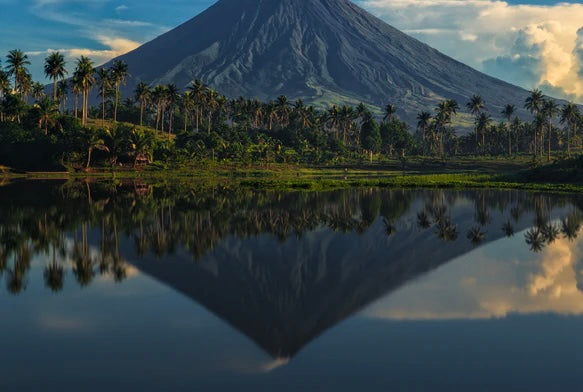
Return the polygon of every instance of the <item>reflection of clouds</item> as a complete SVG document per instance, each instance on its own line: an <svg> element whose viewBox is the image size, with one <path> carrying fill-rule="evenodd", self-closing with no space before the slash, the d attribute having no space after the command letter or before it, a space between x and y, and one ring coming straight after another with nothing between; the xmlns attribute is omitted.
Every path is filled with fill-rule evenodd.
<svg viewBox="0 0 583 392"><path fill-rule="evenodd" d="M567 315L576 315L583 314L583 293L577 288L581 267L578 262L579 247L583 246L583 241L579 240L571 242L565 239L558 239L538 254L525 251L522 235L489 244L446 265L440 269L420 280L399 290L371 306L365 313L372 317L396 320L432 320L500 318L515 313L521 314L552 313Z"/></svg>
<svg viewBox="0 0 583 392"><path fill-rule="evenodd" d="M77 319L65 316L60 316L53 314L49 315L42 315L38 320L40 327L47 330L60 331L71 331L80 330L84 328L85 326L82 320Z"/></svg>

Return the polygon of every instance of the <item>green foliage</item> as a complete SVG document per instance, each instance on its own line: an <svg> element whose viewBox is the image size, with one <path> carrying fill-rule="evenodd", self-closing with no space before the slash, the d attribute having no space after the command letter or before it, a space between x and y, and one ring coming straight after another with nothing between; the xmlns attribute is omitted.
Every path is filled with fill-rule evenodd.
<svg viewBox="0 0 583 392"><path fill-rule="evenodd" d="M376 153L380 151L383 141L381 135L380 129L378 123L372 119L370 119L363 124L361 130L361 143L364 148L373 152Z"/></svg>

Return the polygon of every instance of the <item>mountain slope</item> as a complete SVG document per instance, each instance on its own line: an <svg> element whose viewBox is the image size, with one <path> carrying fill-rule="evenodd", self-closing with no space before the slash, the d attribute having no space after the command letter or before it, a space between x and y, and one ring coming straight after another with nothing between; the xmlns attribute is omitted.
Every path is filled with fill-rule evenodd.
<svg viewBox="0 0 583 392"><path fill-rule="evenodd" d="M448 57L392 27L347 0L222 0L188 22L120 58L129 64L133 79L128 90L139 80L151 83L174 83L184 89L193 79L199 79L230 97L246 96L269 100L283 94L293 99L302 98L309 102L326 106L333 103L353 103L363 102L378 107L390 102L400 107L401 115L408 119L414 118L418 111L431 109L440 99L451 98L463 103L473 94L481 93L493 113L498 113L504 104L511 102L517 104L525 99L527 91L481 73Z"/></svg>

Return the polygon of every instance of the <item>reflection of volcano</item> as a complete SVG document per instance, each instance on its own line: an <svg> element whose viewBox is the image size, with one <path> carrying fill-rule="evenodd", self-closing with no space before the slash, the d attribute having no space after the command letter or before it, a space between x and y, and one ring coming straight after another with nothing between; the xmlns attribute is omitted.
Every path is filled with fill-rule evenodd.
<svg viewBox="0 0 583 392"><path fill-rule="evenodd" d="M282 242L267 234L246 240L231 236L223 240L198 263L193 262L190 255L182 252L164 258L163 262L147 258L135 264L139 269L198 302L251 338L272 356L285 358L293 356L315 337L384 295L472 249L472 243L465 238L465 233L473 224L473 205L453 209L452 216L460 234L457 240L447 243L438 239L433 228L421 230L416 227L414 209L395 222L396 232L388 238L384 222L379 218L362 236L355 233L341 234L322 228ZM486 228L491 234L487 240L494 240L503 236L500 228L507 218L508 212L491 212L490 224ZM533 218L524 216L516 228L523 230Z"/></svg>

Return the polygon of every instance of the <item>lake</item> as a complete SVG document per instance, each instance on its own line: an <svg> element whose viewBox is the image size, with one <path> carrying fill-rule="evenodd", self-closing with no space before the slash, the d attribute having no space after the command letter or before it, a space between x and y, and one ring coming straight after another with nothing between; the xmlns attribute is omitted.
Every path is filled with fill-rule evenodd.
<svg viewBox="0 0 583 392"><path fill-rule="evenodd" d="M152 391L252 391L525 390L574 390L583 388L583 374L578 366L583 359L583 239L583 196L502 190L407 190L367 188L316 193L257 191L226 185L159 185L136 181L105 182L89 181L19 181L0 187L0 344L6 356L0 362L3 390L33 391L46 390L73 391L131 390Z"/></svg>

